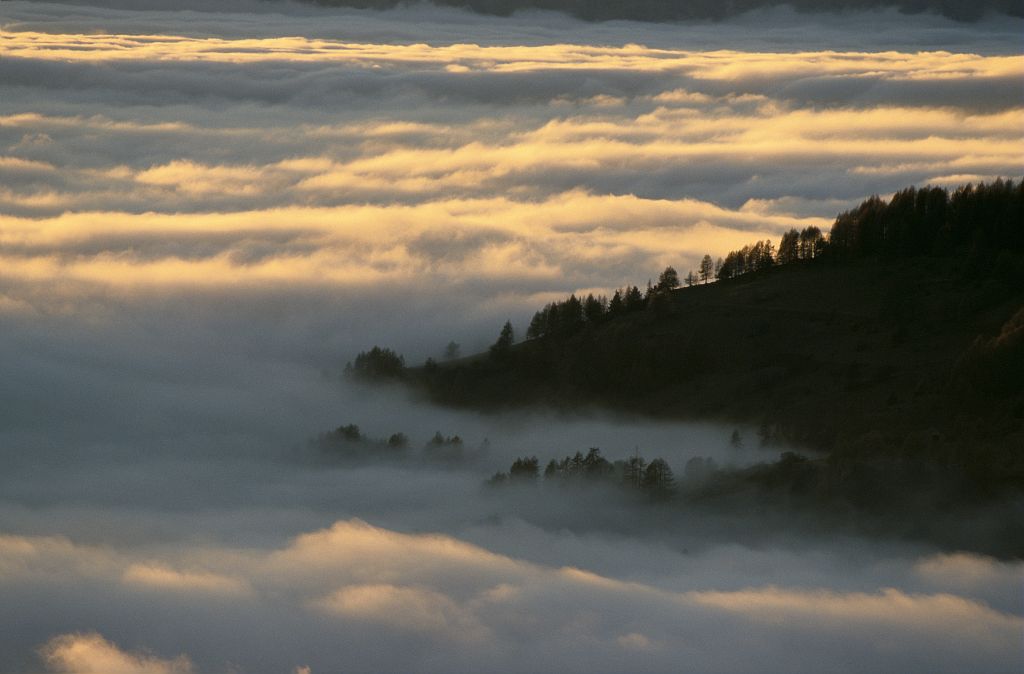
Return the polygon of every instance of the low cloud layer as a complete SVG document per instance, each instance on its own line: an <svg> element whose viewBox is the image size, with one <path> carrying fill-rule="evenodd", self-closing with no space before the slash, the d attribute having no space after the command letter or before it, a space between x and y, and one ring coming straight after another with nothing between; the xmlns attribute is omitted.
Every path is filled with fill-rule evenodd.
<svg viewBox="0 0 1024 674"><path fill-rule="evenodd" d="M185 547L171 554L159 576L176 578L175 583L139 583L135 554L78 546L62 540L20 537L0 539L5 564L0 590L8 599L29 588L38 593L56 591L84 596L105 591L121 595L121 605L103 621L116 640L91 631L54 636L41 648L44 660L54 672L169 672L226 671L214 652L249 671L289 671L306 666L312 671L480 671L536 671L556 664L561 671L662 671L683 659L698 671L764 671L765 664L778 671L962 671L966 669L1009 672L1019 663L1018 638L1024 623L1018 614L995 610L969 595L951 594L947 588L964 580L956 570L979 566L990 578L983 583L972 577L975 591L1002 589L1020 579L1021 566L968 557L933 557L903 568L860 573L864 582L900 582L912 589L826 590L799 582L799 570L815 563L791 560L794 585L729 587L738 581L725 569L712 587L691 581L685 589L666 587L677 578L656 581L618 580L571 566L553 567L497 554L447 536L401 534L353 520L301 535L280 549L260 550ZM161 610L200 622L193 630L245 612L247 616L226 644L202 643L191 657L176 653L175 639L152 638L160 650L124 648L117 643L144 644L143 636L161 620ZM261 637L283 627L307 635L298 642L267 642ZM733 562L762 563L763 552L737 550ZM944 565L943 578L921 570ZM798 651L782 647L786 642L803 644ZM224 589L238 587L252 588L243 594ZM242 650L231 649L231 644L249 644Z"/></svg>
<svg viewBox="0 0 1024 674"><path fill-rule="evenodd" d="M795 227L828 226L835 214L867 196L917 183L955 184L1020 173L1024 143L1019 20L1003 18L963 26L937 17L882 13L810 18L780 9L717 24L582 23L560 15L490 17L420 5L380 13L239 0L228 4L0 2L0 462L0 668L8 672L192 674L226 672L305 674L339 671L678 671L682 662L696 671L1019 671L1021 564L890 541L796 537L736 516L642 508L604 492L484 492L481 481L519 455L557 458L598 446L612 460L636 452L666 458L678 472L695 455L738 466L773 458L784 448L730 447L731 426L647 422L589 409L569 418L539 411L494 417L431 408L395 391L350 389L338 378L346 360L375 343L398 348L414 365L456 340L465 354L487 347L506 318L521 326L536 307L572 292L603 292L648 278ZM343 462L328 457L308 439L348 422L375 438L401 431L420 444L436 432L462 435L473 457L462 464Z"/></svg>

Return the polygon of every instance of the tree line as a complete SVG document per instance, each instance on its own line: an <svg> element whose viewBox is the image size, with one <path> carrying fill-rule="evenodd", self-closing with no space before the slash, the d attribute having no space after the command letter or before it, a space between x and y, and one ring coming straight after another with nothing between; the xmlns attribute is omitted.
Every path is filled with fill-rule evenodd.
<svg viewBox="0 0 1024 674"><path fill-rule="evenodd" d="M783 235L776 252L770 241L758 242L727 254L720 268L717 278L726 279L808 259L834 263L873 257L896 259L924 256L957 258L964 263L964 274L971 278L992 277L1009 282L1024 282L1024 181L1004 180L1000 178L990 183L968 184L950 191L941 187L908 188L898 191L887 202L875 194L854 208L838 215L827 236L814 226L799 231L792 229Z"/></svg>
<svg viewBox="0 0 1024 674"><path fill-rule="evenodd" d="M814 225L800 230L793 228L783 234L777 246L770 240L757 241L716 260L705 253L697 270L690 270L684 279L687 286L727 280L789 264L806 262L837 263L875 256L898 258L924 255L961 257L965 264L965 274L975 277L994 277L1010 283L1024 283L1024 181L998 179L991 183L969 184L951 191L939 187L909 188L896 192L888 202L874 195L855 208L839 214L827 235ZM632 284L616 290L610 298L588 294L584 299L572 294L563 301L551 302L534 314L526 333L526 339L571 335L589 325L595 325L616 316L666 304L669 293L682 285L677 271L669 265L654 284L649 280L645 291Z"/></svg>
<svg viewBox="0 0 1024 674"><path fill-rule="evenodd" d="M532 316L525 334L527 340L567 337L622 315L648 310L660 313L669 310L672 295L684 282L688 286L726 281L792 264L840 264L858 259L877 257L893 260L923 255L957 259L964 276L971 279L993 279L1014 288L1024 286L1024 181L998 179L990 183L968 184L950 191L939 187L909 188L896 192L888 202L874 195L852 209L839 214L827 234L814 226L786 231L776 245L770 240L756 241L715 260L705 253L697 269L689 271L683 280L673 266L666 267L655 282L648 281L645 289L629 284L614 291L610 297L588 293L585 298L571 294L565 300L550 302ZM390 379L404 376L405 360L392 350L376 347L361 353L346 368L346 374L365 379ZM494 361L508 360L516 338L511 322L506 322L488 353ZM452 342L444 352L448 361L458 356L458 345ZM428 358L427 369L432 371L438 364Z"/></svg>
<svg viewBox="0 0 1024 674"><path fill-rule="evenodd" d="M574 334L588 325L595 325L617 316L646 309L680 286L678 272L669 265L659 276L657 283L648 282L645 292L633 284L615 290L611 297L589 295L581 299L572 294L564 301L551 302L533 315L526 333L526 339L534 339L550 335L563 336Z"/></svg>
<svg viewBox="0 0 1024 674"><path fill-rule="evenodd" d="M586 456L578 451L573 456L567 456L560 460L550 459L543 472L543 483L548 484L595 483L616 485L643 492L655 500L667 500L675 494L676 486L673 471L665 459L657 458L648 462L638 453L628 459L611 462L602 456L599 448L590 448ZM536 455L515 459L507 472L499 471L486 481L489 486L500 486L510 484L536 484L541 478L540 463Z"/></svg>
<svg viewBox="0 0 1024 674"><path fill-rule="evenodd" d="M358 425L349 423L321 434L315 440L315 445L332 457L350 460L388 459L406 459L413 458L410 438L403 432L393 433L386 438L374 438L363 433ZM414 455L422 459L436 461L455 462L473 458L477 453L486 452L490 443L485 439L478 448L468 448L464 440L457 434L445 435L438 431L434 435L420 446L420 451Z"/></svg>

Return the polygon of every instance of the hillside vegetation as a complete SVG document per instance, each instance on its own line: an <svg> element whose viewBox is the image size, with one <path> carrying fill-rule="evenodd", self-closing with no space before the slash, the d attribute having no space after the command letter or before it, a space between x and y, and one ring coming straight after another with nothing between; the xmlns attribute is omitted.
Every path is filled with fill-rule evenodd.
<svg viewBox="0 0 1024 674"><path fill-rule="evenodd" d="M629 285L610 299L572 297L539 310L530 326L531 339L515 344L508 324L488 354L393 373L437 403L483 409L544 405L566 409L593 406L663 418L710 419L758 425L763 443L781 442L820 451L825 458L808 459L793 455L775 464L719 477L703 494L717 500L751 492L868 509L914 504L928 507L1019 499L1024 493L1024 193L1021 183L1002 181L948 192L940 189L904 190L887 202L874 198L838 217L832 231L804 249L799 233L789 232L777 246L764 241L731 253L717 265L718 281L681 288L671 268L645 293Z"/></svg>

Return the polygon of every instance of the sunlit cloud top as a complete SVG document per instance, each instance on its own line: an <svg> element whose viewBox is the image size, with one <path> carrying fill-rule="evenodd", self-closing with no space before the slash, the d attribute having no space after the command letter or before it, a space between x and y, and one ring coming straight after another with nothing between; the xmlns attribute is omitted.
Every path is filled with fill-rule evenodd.
<svg viewBox="0 0 1024 674"><path fill-rule="evenodd" d="M408 66L439 68L454 73L474 71L511 72L533 72L543 70L615 70L689 73L700 79L737 80L747 78L803 75L826 76L883 76L894 79L949 79L971 77L1008 77L1024 75L1024 56L988 56L940 51L909 53L895 51L874 53L819 51L793 53L777 52L748 52L725 49L706 52L649 48L637 43L614 46L559 44L535 46L482 46L474 43L433 46L429 44L371 44L291 37L252 39L227 39L158 35L49 34L30 31L0 33L0 56L62 61L133 61L231 63L235 64L285 62L328 64L334 63L365 67Z"/></svg>
<svg viewBox="0 0 1024 674"><path fill-rule="evenodd" d="M689 47L683 30L671 45L664 30L636 26L585 30L570 30L558 39L499 40L501 19L466 18L485 39L454 40L428 12L420 39L408 40L359 14L267 14L249 36L232 29L198 35L194 17L169 13L95 12L88 31L73 32L59 10L6 2L13 15L32 18L0 33L0 256L9 307L37 306L50 294L101 288L371 287L385 280L395 288L429 278L443 287L472 286L469 303L531 306L543 296L641 281L669 263L685 270L707 252L717 256L756 239L775 238L790 227L828 227L836 212L873 193L885 194L910 184L953 184L1019 174L1024 153L1024 55L942 48L846 50L750 47L736 37L711 49ZM254 25L242 15L212 16L202 26ZM907 42L934 42L931 25L917 37L908 23Z"/></svg>

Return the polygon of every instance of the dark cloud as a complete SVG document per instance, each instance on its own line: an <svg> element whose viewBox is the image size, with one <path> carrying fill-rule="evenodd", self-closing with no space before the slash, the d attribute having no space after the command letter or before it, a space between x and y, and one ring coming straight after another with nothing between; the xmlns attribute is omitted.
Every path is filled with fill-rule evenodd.
<svg viewBox="0 0 1024 674"><path fill-rule="evenodd" d="M497 243L505 243L511 240L511 236L507 232L497 231L478 230L469 232L454 230L435 230L422 234L410 241L406 246L410 253L426 258L430 262L434 263L451 261L459 262L488 246Z"/></svg>
<svg viewBox="0 0 1024 674"><path fill-rule="evenodd" d="M109 256L132 262L148 262L169 258L188 260L201 260L228 254L233 263L241 265L259 263L273 257L307 255L318 249L317 243L304 240L320 234L311 230L236 230L228 232L145 232L89 235L80 239L50 244L0 244L0 255L30 258L39 256L59 258L68 261L78 258Z"/></svg>
<svg viewBox="0 0 1024 674"><path fill-rule="evenodd" d="M769 90L773 95L792 101L795 105L872 107L882 105L895 105L930 108L953 105L974 113L989 113L1021 108L1024 103L1024 90L1014 84L1017 78L1008 76L989 78L951 78L943 81L931 80L918 81L863 78L805 78L790 82L777 89Z"/></svg>

